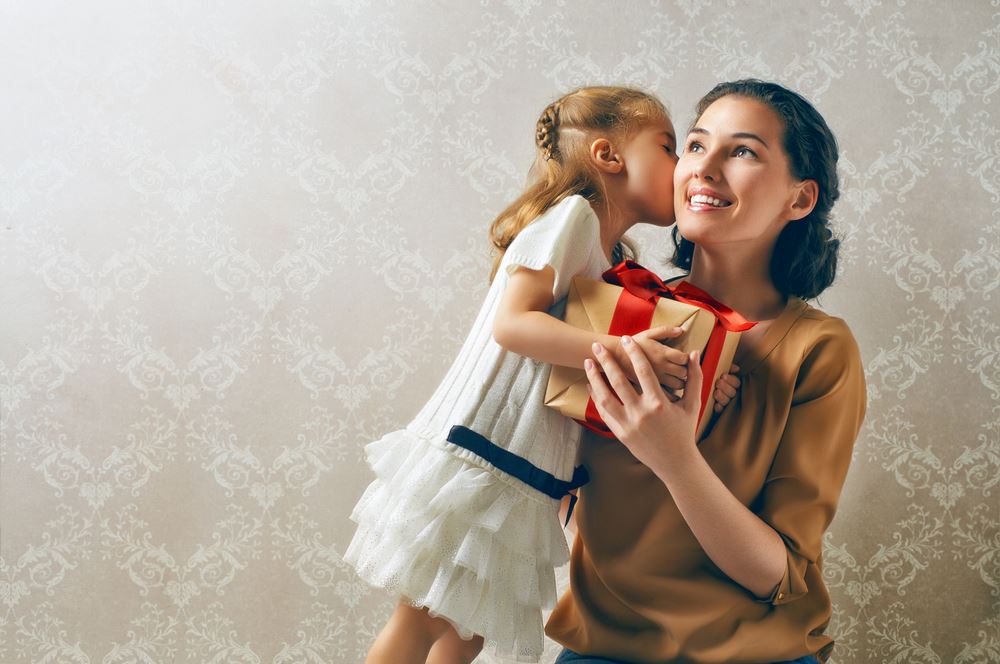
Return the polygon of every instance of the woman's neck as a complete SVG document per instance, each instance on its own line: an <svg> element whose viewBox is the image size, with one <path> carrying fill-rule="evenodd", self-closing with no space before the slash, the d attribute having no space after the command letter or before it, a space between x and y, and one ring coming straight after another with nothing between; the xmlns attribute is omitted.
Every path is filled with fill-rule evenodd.
<svg viewBox="0 0 1000 664"><path fill-rule="evenodd" d="M749 252L734 251L731 245L724 253L707 251L702 247L695 245L690 274L685 278L689 283L710 293L714 297L750 320L765 321L778 317L785 308L787 299L775 288L769 274L770 253L766 256L755 255Z"/></svg>

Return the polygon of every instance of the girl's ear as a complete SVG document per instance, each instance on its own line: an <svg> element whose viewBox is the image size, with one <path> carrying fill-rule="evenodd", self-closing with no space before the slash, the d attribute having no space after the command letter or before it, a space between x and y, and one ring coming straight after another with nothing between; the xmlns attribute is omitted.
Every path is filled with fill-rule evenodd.
<svg viewBox="0 0 1000 664"><path fill-rule="evenodd" d="M808 179L798 183L791 206L789 220L793 221L801 219L807 216L814 208L818 199L818 185L814 180Z"/></svg>
<svg viewBox="0 0 1000 664"><path fill-rule="evenodd" d="M615 150L611 143L605 138L598 138L591 143L590 150L590 155L593 162L602 172L613 173L620 173L624 167L624 165L619 154Z"/></svg>

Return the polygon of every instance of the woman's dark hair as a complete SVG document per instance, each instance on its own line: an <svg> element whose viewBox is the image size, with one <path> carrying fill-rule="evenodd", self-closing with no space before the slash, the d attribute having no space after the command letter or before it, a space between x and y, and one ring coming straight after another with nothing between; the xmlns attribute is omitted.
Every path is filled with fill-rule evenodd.
<svg viewBox="0 0 1000 664"><path fill-rule="evenodd" d="M784 295L793 295L806 299L814 298L834 282L840 240L834 238L830 226L829 214L840 193L837 172L838 149L835 137L819 112L802 96L775 83L754 79L745 79L719 84L699 100L696 111L699 118L712 103L725 96L735 95L758 101L775 111L784 125L783 147L789 158L791 174L800 180L811 179L818 184L818 198L814 209L803 219L787 223L777 238L770 265L770 275L776 289ZM682 237L676 225L671 232L675 249L671 263L690 272L695 244Z"/></svg>

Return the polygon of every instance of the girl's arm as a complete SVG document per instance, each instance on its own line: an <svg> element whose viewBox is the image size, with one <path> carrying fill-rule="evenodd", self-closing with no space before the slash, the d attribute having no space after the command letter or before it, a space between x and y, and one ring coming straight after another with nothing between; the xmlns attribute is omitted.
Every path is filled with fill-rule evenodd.
<svg viewBox="0 0 1000 664"><path fill-rule="evenodd" d="M549 265L538 271L521 266L511 274L494 321L493 336L497 343L508 350L547 363L581 369L585 359L595 360L592 350L593 343L600 343L611 352L631 381L639 382L618 336L598 333L574 327L546 313L553 302L552 289L556 272ZM644 331L632 337L649 359L661 384L673 389L684 388L687 373L687 355L679 350L664 345L659 341L679 336L680 328L664 326ZM740 383L738 377L726 374L717 383L715 412L720 412L735 395Z"/></svg>
<svg viewBox="0 0 1000 664"><path fill-rule="evenodd" d="M621 347L619 337L580 329L546 313L553 302L552 289L556 272L549 265L538 271L521 266L511 274L497 311L493 329L494 340L505 349L550 364L582 369L585 358L595 359L592 350L593 343L599 342L612 352L623 367L630 366ZM662 344L657 340L678 337L680 332L671 327L658 327L636 335L635 339L646 351L662 384L675 389L684 387L680 377L686 376L686 354Z"/></svg>
<svg viewBox="0 0 1000 664"><path fill-rule="evenodd" d="M496 315L493 330L494 339L500 346L517 353L550 364L581 368L585 359L594 359L591 347L594 342L600 342L618 358L622 354L618 337L589 331L574 327L548 314L547 310L553 303L552 289L556 272L549 266L545 266L541 271L521 267L511 274Z"/></svg>

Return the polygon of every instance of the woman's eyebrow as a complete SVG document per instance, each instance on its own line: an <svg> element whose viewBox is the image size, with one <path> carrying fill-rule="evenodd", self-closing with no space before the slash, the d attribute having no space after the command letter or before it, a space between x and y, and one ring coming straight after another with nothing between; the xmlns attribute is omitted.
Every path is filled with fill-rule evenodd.
<svg viewBox="0 0 1000 664"><path fill-rule="evenodd" d="M769 149L769 145L759 136L753 133L747 132L737 132L730 135L734 138L749 138L758 141ZM698 127L694 127L688 133L694 133L710 135L709 131L703 128Z"/></svg>

